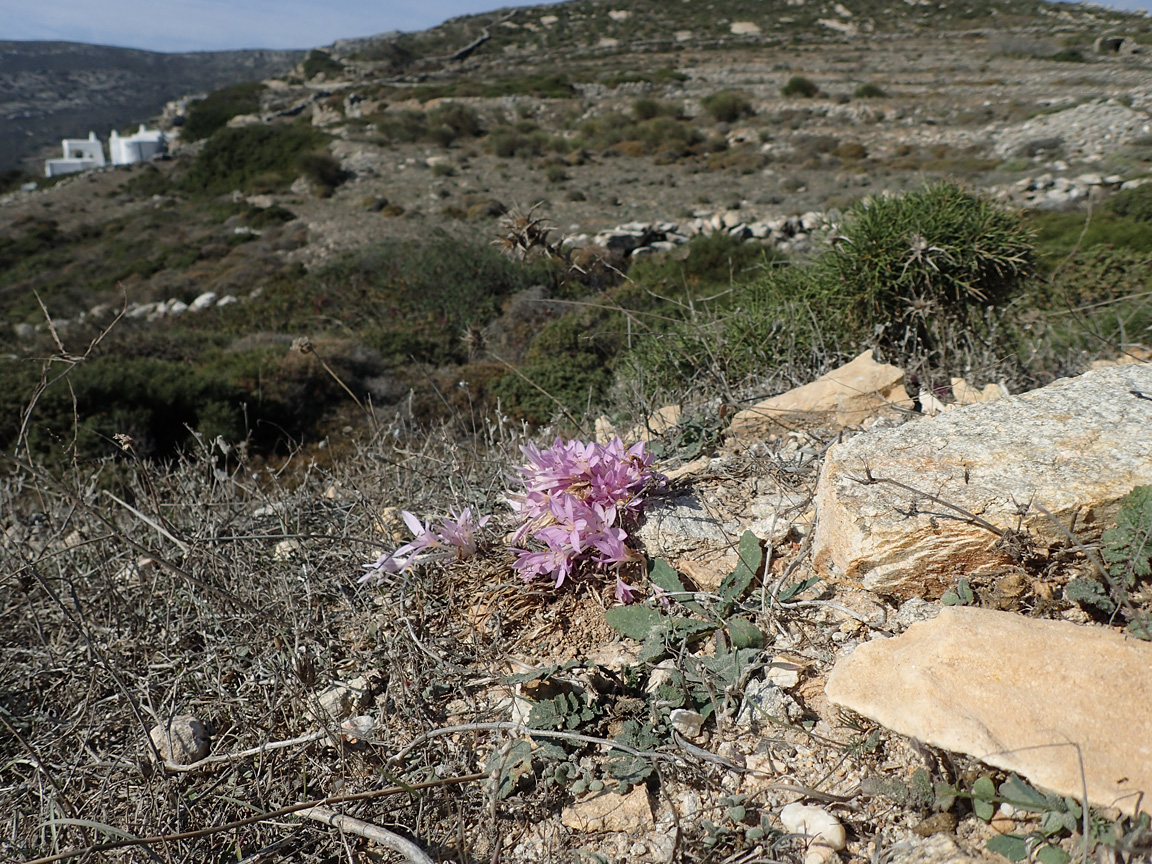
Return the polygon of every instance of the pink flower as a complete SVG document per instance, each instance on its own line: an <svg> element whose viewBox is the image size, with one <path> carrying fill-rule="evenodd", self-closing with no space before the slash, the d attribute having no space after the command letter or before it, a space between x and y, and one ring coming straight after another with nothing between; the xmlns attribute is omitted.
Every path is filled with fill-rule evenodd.
<svg viewBox="0 0 1152 864"><path fill-rule="evenodd" d="M629 535L622 525L636 519L643 505L641 493L649 482L664 483L664 478L656 472L642 442L626 449L619 437L604 445L556 439L551 447L543 450L530 443L521 448L528 462L515 470L524 488L508 497L521 522L512 539L517 545L530 538L547 547L547 551L515 548L518 558L514 566L527 581L543 574L554 578L557 587L579 568L604 569L630 559L633 555L625 543ZM619 597L634 589L617 587Z"/></svg>
<svg viewBox="0 0 1152 864"><path fill-rule="evenodd" d="M409 511L402 511L402 519L413 535L413 540L399 547L394 552L382 554L375 563L363 565L369 572L360 578L359 583L363 584L375 579L378 584L384 580L386 574L395 574L401 572L414 563L455 559L460 560L477 552L476 532L487 524L491 517L486 515L477 520L473 515L470 508L466 507L458 513L454 510L450 510L450 517L442 520L438 525L425 524Z"/></svg>

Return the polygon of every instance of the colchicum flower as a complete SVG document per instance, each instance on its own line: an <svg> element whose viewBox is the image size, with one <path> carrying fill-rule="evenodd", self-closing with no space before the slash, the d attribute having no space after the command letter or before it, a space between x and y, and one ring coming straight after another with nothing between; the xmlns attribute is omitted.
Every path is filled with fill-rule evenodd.
<svg viewBox="0 0 1152 864"><path fill-rule="evenodd" d="M476 532L488 523L490 516L474 517L470 508L466 507L460 511L451 510L449 516L436 525L421 523L419 519L410 512L402 511L402 519L413 535L413 540L390 552L383 553L374 563L363 565L367 572L358 580L360 585L372 581L380 584L388 575L400 573L412 564L465 558L473 555L477 552Z"/></svg>
<svg viewBox="0 0 1152 864"><path fill-rule="evenodd" d="M522 544L529 538L544 549L513 548L518 557L513 566L526 581L545 575L558 587L582 565L603 569L627 561L633 556L626 543L629 536L623 525L632 523L643 506L642 491L650 482L663 483L665 479L653 469L651 455L646 453L643 441L627 449L617 436L606 445L556 439L552 447L542 450L529 443L521 448L528 462L516 469L524 488L508 498L521 523L512 538L513 544ZM616 595L620 602L631 602L635 590L618 578Z"/></svg>

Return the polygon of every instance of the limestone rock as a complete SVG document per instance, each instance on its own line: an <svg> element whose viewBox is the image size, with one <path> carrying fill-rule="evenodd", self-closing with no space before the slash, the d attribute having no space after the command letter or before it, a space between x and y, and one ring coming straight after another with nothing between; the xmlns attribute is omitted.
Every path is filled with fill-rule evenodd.
<svg viewBox="0 0 1152 864"><path fill-rule="evenodd" d="M846 847L846 833L842 824L827 811L822 808L796 802L785 806L780 813L781 822L788 833L802 835L809 838L808 850L804 860L806 864L819 864L835 857L833 853Z"/></svg>
<svg viewBox="0 0 1152 864"><path fill-rule="evenodd" d="M646 787L642 784L634 788L628 795L620 796L613 793L606 793L585 798L564 809L561 816L562 824L569 829L584 833L614 832L634 834L649 830L653 827L652 813L648 800Z"/></svg>
<svg viewBox="0 0 1152 864"><path fill-rule="evenodd" d="M947 506L890 484L858 482L867 475L897 481L976 515L997 528L1029 531L1039 545L1066 538L1061 529L1029 502L1043 506L1067 527L1075 516L1075 531L1082 540L1094 540L1114 517L1119 499L1137 486L1152 484L1152 400L1138 398L1133 392L1152 393L1152 365L1130 365L1090 372L1023 395L965 407L890 430L859 436L830 448L818 484L816 498L818 521L813 545L814 567L826 577L844 580L902 600L914 596L935 599L960 575L976 575L1004 566L1011 558L995 546L998 535Z"/></svg>
<svg viewBox="0 0 1152 864"><path fill-rule="evenodd" d="M348 682L336 682L317 696L320 707L329 715L333 721L339 722L349 717L366 703L372 687L365 676L360 676Z"/></svg>
<svg viewBox="0 0 1152 864"><path fill-rule="evenodd" d="M982 853L978 855L968 854L956 843L955 839L944 834L935 834L927 838L911 837L900 841L887 850L883 860L890 864L1002 864L1005 859L998 855Z"/></svg>
<svg viewBox="0 0 1152 864"><path fill-rule="evenodd" d="M704 545L721 547L730 545L732 538L739 536L739 526L733 522L722 523L713 516L708 507L695 496L687 495L666 501L661 500L652 502L645 512L645 521L635 533L650 555L666 556Z"/></svg>
<svg viewBox="0 0 1152 864"><path fill-rule="evenodd" d="M808 420L816 424L846 426L855 424L884 411L911 410L912 403L904 389L904 372L896 366L876 363L870 349L845 365L824 375L810 383L762 401L734 415L728 434L738 438L758 437L780 421Z"/></svg>
<svg viewBox="0 0 1152 864"><path fill-rule="evenodd" d="M1084 793L1075 743L1080 747L1088 798L1094 805L1121 808L1132 814L1141 793L1144 811L1152 812L1152 717L1146 708L1152 701L1152 646L1101 627L1081 627L1068 622L1029 619L1013 614L967 607L945 607L935 619L915 624L898 638L868 642L837 663L825 686L829 700L869 717L895 731L931 745L968 754L988 764L1023 775L1042 788L1078 798Z"/></svg>
<svg viewBox="0 0 1152 864"><path fill-rule="evenodd" d="M179 715L153 727L150 731L151 740L164 759L177 764L189 764L200 761L208 755L210 747L210 735L201 721L196 717L189 715Z"/></svg>

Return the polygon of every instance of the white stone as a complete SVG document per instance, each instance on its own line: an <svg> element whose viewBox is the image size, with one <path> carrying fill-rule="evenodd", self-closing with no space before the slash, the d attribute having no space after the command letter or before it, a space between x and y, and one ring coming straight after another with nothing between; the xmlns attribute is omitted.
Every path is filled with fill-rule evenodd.
<svg viewBox="0 0 1152 864"><path fill-rule="evenodd" d="M998 768L1023 775L1039 787L1080 799L1086 786L1091 804L1134 812L1139 800L1144 811L1152 812L1152 675L1152 645L1102 627L1028 618L1010 613L958 606L943 608L934 619L914 624L899 638L869 641L838 662L826 682L828 699L926 744L969 755Z"/></svg>
<svg viewBox="0 0 1152 864"><path fill-rule="evenodd" d="M799 664L783 658L777 657L772 660L765 674L765 680L782 689L786 690L796 686L799 682L802 668Z"/></svg>
<svg viewBox="0 0 1152 864"><path fill-rule="evenodd" d="M819 864L835 857L835 852L846 848L846 832L841 823L827 811L822 808L807 805L797 802L785 806L780 813L781 822L788 833L803 835L810 840L804 860L806 864Z"/></svg>
<svg viewBox="0 0 1152 864"><path fill-rule="evenodd" d="M845 365L822 376L815 381L763 401L735 414L727 432L730 436L742 439L761 436L781 421L786 423L799 419L811 422L832 422L841 426L851 425L883 412L909 411L913 405L903 387L904 373L899 367L876 363L870 349Z"/></svg>
<svg viewBox="0 0 1152 864"><path fill-rule="evenodd" d="M208 755L210 747L210 736L202 722L196 717L189 715L179 715L153 727L150 731L150 738L162 757L167 761L182 765L191 764L199 761Z"/></svg>
<svg viewBox="0 0 1152 864"><path fill-rule="evenodd" d="M195 298L192 303L188 307L190 311L202 311L207 309L216 304L218 298L216 292L209 291L203 293Z"/></svg>
<svg viewBox="0 0 1152 864"><path fill-rule="evenodd" d="M903 600L913 596L935 599L961 575L973 576L1001 569L1012 561L1006 551L995 546L999 535L922 493L976 515L998 529L1027 530L1038 544L1067 542L1063 530L1031 503L1043 506L1066 527L1076 513L1076 533L1085 542L1093 541L1115 516L1119 500L1136 486L1152 483L1152 401L1135 397L1132 391L1152 393L1152 364L1133 364L1092 371L1026 394L965 407L893 429L861 435L831 447L826 457L816 492L818 520L813 545L813 563L820 574ZM869 475L913 487L917 493L883 482L861 482Z"/></svg>
<svg viewBox="0 0 1152 864"><path fill-rule="evenodd" d="M672 726L677 732L687 738L693 739L700 736L705 717L697 712L685 709L676 709L670 712L669 719Z"/></svg>
<svg viewBox="0 0 1152 864"><path fill-rule="evenodd" d="M761 32L760 26L753 22L747 21L733 22L730 26L730 32L734 35L753 35Z"/></svg>

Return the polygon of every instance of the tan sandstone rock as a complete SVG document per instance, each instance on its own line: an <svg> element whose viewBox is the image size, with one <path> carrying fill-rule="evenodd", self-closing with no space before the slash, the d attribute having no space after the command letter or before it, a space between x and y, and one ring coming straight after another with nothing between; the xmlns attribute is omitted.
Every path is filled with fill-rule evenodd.
<svg viewBox="0 0 1152 864"><path fill-rule="evenodd" d="M561 817L562 824L572 830L585 833L614 832L636 834L652 829L653 820L645 786L641 784L624 796L608 792L581 799L563 810Z"/></svg>
<svg viewBox="0 0 1152 864"><path fill-rule="evenodd" d="M1135 487L1152 483L1152 401L1133 393L1152 394L1152 365L1130 365L1090 372L1023 395L965 407L890 430L862 435L829 449L816 492L817 524L813 547L814 565L821 574L903 600L915 596L936 598L961 575L976 575L1004 566L1011 558L996 543L998 535L940 502L948 502L1002 529L1030 531L1039 546L1066 539L1060 528L1031 503L1043 506L1067 527L1074 519L1077 536L1094 540L1115 515L1118 500ZM862 483L868 476L900 482L918 493L884 482Z"/></svg>
<svg viewBox="0 0 1152 864"><path fill-rule="evenodd" d="M1080 799L1084 783L1091 803L1133 812L1139 799L1144 811L1152 812L1152 655L1152 646L1101 627L1084 627L1061 621L1027 619L1019 615L967 607L947 607L934 619L915 624L901 637L868 642L837 663L825 686L829 699L916 740L956 752L964 752L988 764L1023 775L1042 788ZM1079 745L1084 770L1083 781L1075 745Z"/></svg>
<svg viewBox="0 0 1152 864"><path fill-rule="evenodd" d="M824 375L810 383L765 400L735 414L728 431L729 435L739 438L757 437L782 422L806 421L814 425L850 426L885 411L910 410L913 404L904 389L904 373L900 368L887 364L876 363L870 349L845 365Z"/></svg>

